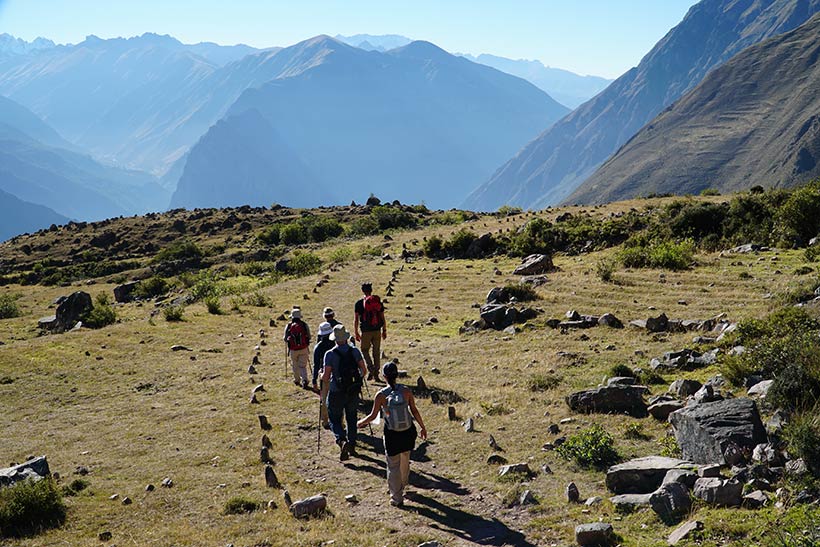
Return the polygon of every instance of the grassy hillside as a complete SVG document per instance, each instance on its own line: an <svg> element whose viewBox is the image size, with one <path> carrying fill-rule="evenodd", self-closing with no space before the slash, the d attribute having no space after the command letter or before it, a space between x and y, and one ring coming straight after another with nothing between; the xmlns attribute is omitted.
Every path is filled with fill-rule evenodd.
<svg viewBox="0 0 820 547"><path fill-rule="evenodd" d="M591 252L555 254L556 267L531 305L543 311L512 334L491 330L459 335L463 322L478 318L478 308L491 288L520 282L512 272L521 259L504 254L471 260L399 259L402 251L417 252L435 235L446 241L462 228L498 236L513 234L533 219L586 218L579 208L484 216L405 209L415 228L366 231L375 210L362 207L315 210L315 216L339 219L346 235L319 243L283 244L287 229L271 236L270 225L296 222L306 211L259 209L181 211L45 231L0 245L6 295L15 295L19 316L0 321L1 462L10 462L45 453L64 486L77 477L78 466L87 467L89 488L66 499L68 513L65 525L30 538L2 540L9 545L101 545L98 534L109 530L116 545L261 545L408 546L435 539L446 545L571 545L576 523L611 521L627 546L664 545L671 530L650 510L619 516L608 501L603 472L582 468L541 447L555 438L546 428L568 418L559 435L569 435L597 423L613 435L622 458L662 453L667 426L650 418L573 414L563 400L569 392L597 385L616 364L647 368L650 357L692 345L692 333L647 334L644 330L596 328L564 332L546 327L546 320L576 309L583 314L613 313L625 322L664 312L671 318L706 319L725 313L732 322L761 317L783 305L797 289L817 282L816 267L803 250L774 250L742 255L697 250L694 267L676 270L611 266L611 281L603 281L600 269L623 250L600 243ZM350 324L361 281L370 280L382 296L396 269L395 295L385 297L390 330L383 350L409 372L409 384L422 375L428 386L457 396L457 421L448 421L447 407L421 395L419 405L431 436L413 455L411 487L415 494L403 510L389 507L379 427L365 433L359 457L341 464L330 432L321 431L321 450L317 453L318 396L294 386L285 371L280 314L298 304L314 329L324 306L333 306L340 321ZM53 313L54 299L75 290L109 294L121 280L150 277L160 271L172 286L168 299L195 293L218 300L222 314L209 313L203 299L185 306L182 321L166 321L155 299L115 305L118 322L105 328L39 336L36 319ZM755 545L786 514L781 510L715 509L696 503L692 517L705 522L701 545ZM297 521L286 511L280 490L266 488L259 453L261 434L257 414L269 417L276 473L294 500L323 492L328 495L329 516ZM492 434L509 463L526 462L539 473L529 480L499 481L497 466L486 464ZM602 221L669 205L671 198L657 198L587 209L588 218ZM226 502L238 496L272 507L241 515L223 515ZM590 507L565 502L564 487L573 480L584 498L600 495L605 501ZM202 251L196 266L160 250L184 248L183 241ZM511 508L506 503L524 488L532 490L540 503ZM257 375L247 374L262 329L267 331ZM280 257L303 262L307 266L272 274ZM713 365L685 375L703 381L720 371ZM693 199L696 205L722 206L726 197ZM653 394L665 392L676 373L651 386ZM253 386L265 384L257 405L248 403ZM465 432L459 421L474 418L476 432ZM90 265L115 265L99 275ZM637 427L645 434L637 439L625 433ZM171 489L159 486L165 476L174 480ZM295 249L322 262L296 258ZM347 494L356 494L359 504L346 503ZM171 351L179 343L192 351ZM553 474L539 471L547 463Z"/></svg>

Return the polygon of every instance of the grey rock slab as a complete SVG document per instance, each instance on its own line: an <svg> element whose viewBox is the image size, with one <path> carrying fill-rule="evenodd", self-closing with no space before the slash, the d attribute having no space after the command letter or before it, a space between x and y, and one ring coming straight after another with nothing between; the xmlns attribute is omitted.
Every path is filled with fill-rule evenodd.
<svg viewBox="0 0 820 547"><path fill-rule="evenodd" d="M671 413L684 407L684 404L678 401L660 401L650 405L647 409L648 413L654 418L660 421L666 421Z"/></svg>
<svg viewBox="0 0 820 547"><path fill-rule="evenodd" d="M663 478L662 484L667 484L673 482L681 483L689 489L693 488L694 484L698 478L698 474L688 469L670 469Z"/></svg>
<svg viewBox="0 0 820 547"><path fill-rule="evenodd" d="M658 490L651 494L649 502L651 507L663 522L668 523L673 523L678 521L690 511L691 507L691 501L687 487L679 482L670 482L661 486Z"/></svg>
<svg viewBox="0 0 820 547"><path fill-rule="evenodd" d="M672 425L677 442L685 459L698 463L726 463L724 452L731 443L739 448L751 450L758 444L767 440L766 432L754 400L741 398L702 403L673 412L669 416L669 421Z"/></svg>
<svg viewBox="0 0 820 547"><path fill-rule="evenodd" d="M642 508L651 506L650 505L651 492L646 494L622 494L610 497L610 501L619 512L630 513Z"/></svg>
<svg viewBox="0 0 820 547"><path fill-rule="evenodd" d="M769 502L769 498L762 490L756 490L742 497L742 506L751 509L757 509L765 506Z"/></svg>
<svg viewBox="0 0 820 547"><path fill-rule="evenodd" d="M690 537L694 532L702 530L704 526L702 522L693 520L694 521L689 521L683 524L671 533L667 540L667 543L672 546L678 545L682 541Z"/></svg>
<svg viewBox="0 0 820 547"><path fill-rule="evenodd" d="M500 468L498 474L500 478L509 474L521 473L522 474L531 475L532 471L527 463L519 463L515 464L504 465Z"/></svg>
<svg viewBox="0 0 820 547"><path fill-rule="evenodd" d="M611 328L620 329L624 327L623 322L611 313L606 313L598 318L598 325L602 326L606 326Z"/></svg>
<svg viewBox="0 0 820 547"><path fill-rule="evenodd" d="M742 493L742 484L737 481L718 478L701 478L696 481L692 492L693 496L702 500L711 505L726 507L733 507L741 505Z"/></svg>
<svg viewBox="0 0 820 547"><path fill-rule="evenodd" d="M0 487L9 486L21 481L29 479L38 481L50 475L50 472L46 456L40 456L26 461L22 464L0 469Z"/></svg>
<svg viewBox="0 0 820 547"><path fill-rule="evenodd" d="M647 407L643 397L647 390L646 386L612 385L572 393L565 398L569 407L576 412L589 413L605 413L628 414L635 417L643 417L647 415Z"/></svg>
<svg viewBox="0 0 820 547"><path fill-rule="evenodd" d="M747 392L748 396L754 398L765 399L772 384L773 384L774 380L766 380L759 382L749 388Z"/></svg>
<svg viewBox="0 0 820 547"><path fill-rule="evenodd" d="M696 380L686 379L677 379L669 386L668 392L673 394L682 399L695 394L702 386L702 384Z"/></svg>
<svg viewBox="0 0 820 547"><path fill-rule="evenodd" d="M316 495L294 502L289 508L294 517L301 518L319 515L325 511L327 507L327 498L323 495Z"/></svg>
<svg viewBox="0 0 820 547"><path fill-rule="evenodd" d="M602 546L609 545L613 542L614 536L613 526L608 523L591 523L576 526L575 531L575 535L576 543L583 547Z"/></svg>
<svg viewBox="0 0 820 547"><path fill-rule="evenodd" d="M532 254L524 258L521 265L515 268L513 272L514 275L520 275L524 276L545 274L555 270L551 255L537 254Z"/></svg>
<svg viewBox="0 0 820 547"><path fill-rule="evenodd" d="M606 487L615 494L648 494L655 491L662 483L668 472L673 469L690 470L695 467L692 463L684 460L659 456L647 456L612 466L607 470L606 479Z"/></svg>

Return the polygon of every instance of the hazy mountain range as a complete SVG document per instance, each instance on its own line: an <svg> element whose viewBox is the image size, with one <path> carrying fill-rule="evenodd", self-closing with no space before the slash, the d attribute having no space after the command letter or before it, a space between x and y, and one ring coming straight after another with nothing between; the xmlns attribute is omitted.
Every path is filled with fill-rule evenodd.
<svg viewBox="0 0 820 547"><path fill-rule="evenodd" d="M714 188L722 192L740 190L756 184L781 187L807 182L820 176L820 34L820 13L795 30L748 48L708 75L700 85L685 95L647 125L611 158L570 197L572 202L597 203L633 197L642 193L697 193L707 188Z"/></svg>
<svg viewBox="0 0 820 547"><path fill-rule="evenodd" d="M505 203L527 207L541 207L563 201L590 176L610 156L658 113L700 82L709 72L748 46L799 26L820 9L820 0L703 0L690 9L683 21L669 32L643 59L639 65L616 80L604 91L546 130L505 164L486 182L470 195L463 205L471 209L492 210Z"/></svg>
<svg viewBox="0 0 820 547"><path fill-rule="evenodd" d="M276 52L269 61L282 67L282 73L262 85L247 89L228 110L228 116L215 125L191 150L171 205L188 207L248 203L256 205L277 202L300 206L343 202L372 191L383 199L422 202L438 207L455 206L480 178L488 176L498 164L568 110L531 84L491 68L452 55L427 42L417 42L383 53L353 47L329 37L321 36Z"/></svg>

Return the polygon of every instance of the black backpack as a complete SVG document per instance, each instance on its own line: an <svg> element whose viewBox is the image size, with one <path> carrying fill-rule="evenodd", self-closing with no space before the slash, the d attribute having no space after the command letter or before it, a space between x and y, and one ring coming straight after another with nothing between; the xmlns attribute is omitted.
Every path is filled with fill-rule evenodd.
<svg viewBox="0 0 820 547"><path fill-rule="evenodd" d="M339 360L338 371L334 371L335 381L340 391L349 394L357 394L361 389L363 382L358 363L356 362L353 349L349 348L346 352L337 347L332 350Z"/></svg>

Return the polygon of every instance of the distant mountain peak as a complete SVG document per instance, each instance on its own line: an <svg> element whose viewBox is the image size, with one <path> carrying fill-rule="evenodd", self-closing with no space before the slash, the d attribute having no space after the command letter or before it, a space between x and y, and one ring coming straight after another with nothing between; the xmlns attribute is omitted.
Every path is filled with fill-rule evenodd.
<svg viewBox="0 0 820 547"><path fill-rule="evenodd" d="M451 55L443 49L436 45L430 42L422 40L416 40L404 46L394 49L389 53L398 54L405 56L419 58L431 58L451 57Z"/></svg>

